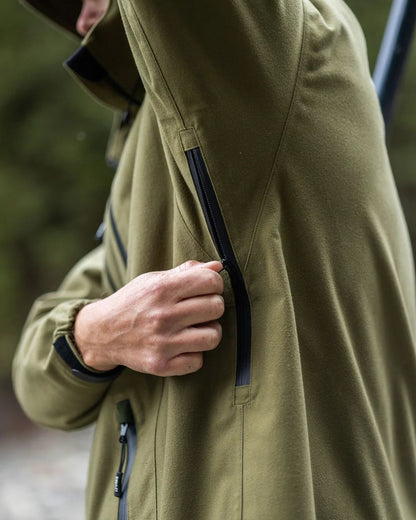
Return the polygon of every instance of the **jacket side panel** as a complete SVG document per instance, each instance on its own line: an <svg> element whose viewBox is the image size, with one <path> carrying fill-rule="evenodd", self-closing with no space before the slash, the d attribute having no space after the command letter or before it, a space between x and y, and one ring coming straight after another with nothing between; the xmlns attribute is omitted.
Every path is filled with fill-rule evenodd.
<svg viewBox="0 0 416 520"><path fill-rule="evenodd" d="M358 25L344 3L321 0L305 2L307 29L304 65L290 123L272 189L280 201L279 230L296 323L304 387L317 518L343 518L348 510L349 518L408 519L415 517L416 453L414 443L416 397L414 381L416 370L415 345L415 290L413 261L408 236L385 148L382 118L365 56L365 43Z"/></svg>

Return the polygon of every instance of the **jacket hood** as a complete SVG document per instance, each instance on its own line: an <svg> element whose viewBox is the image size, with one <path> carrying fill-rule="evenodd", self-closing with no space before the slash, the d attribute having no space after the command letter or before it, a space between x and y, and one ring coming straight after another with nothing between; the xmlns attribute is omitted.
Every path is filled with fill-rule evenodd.
<svg viewBox="0 0 416 520"><path fill-rule="evenodd" d="M27 5L38 11L55 23L72 33L79 36L76 30L75 25L82 6L82 0L70 0L63 2L58 2L55 0L23 0L23 4Z"/></svg>
<svg viewBox="0 0 416 520"><path fill-rule="evenodd" d="M111 108L123 111L136 112L142 101L144 94L144 89L127 40L117 4L114 0L110 0L110 4L105 14L92 28L81 42L80 48L65 62L65 66L72 76L97 99ZM82 6L81 0L68 0L64 2L58 2L54 0L25 0L23 3L39 12L47 18L67 31L81 39L76 30L76 22Z"/></svg>

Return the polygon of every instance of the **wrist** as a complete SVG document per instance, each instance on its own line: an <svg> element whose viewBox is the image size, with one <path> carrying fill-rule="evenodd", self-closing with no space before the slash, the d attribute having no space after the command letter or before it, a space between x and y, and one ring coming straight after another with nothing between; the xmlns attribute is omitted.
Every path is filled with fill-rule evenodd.
<svg viewBox="0 0 416 520"><path fill-rule="evenodd" d="M109 371L119 366L109 359L110 350L108 345L101 341L101 337L102 333L105 328L103 323L101 323L100 302L94 302L81 308L76 315L73 326L73 337L74 343L84 363L93 370L104 371Z"/></svg>

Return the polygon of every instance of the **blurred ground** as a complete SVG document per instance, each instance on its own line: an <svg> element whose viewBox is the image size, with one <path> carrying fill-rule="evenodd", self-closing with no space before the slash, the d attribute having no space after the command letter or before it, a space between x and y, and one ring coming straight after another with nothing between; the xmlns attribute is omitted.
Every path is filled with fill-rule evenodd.
<svg viewBox="0 0 416 520"><path fill-rule="evenodd" d="M24 416L17 404L8 385L1 385L0 406L1 414L0 435L0 518L6 520L81 520L85 519L84 508L84 491L86 486L88 457L93 433L92 428L76 432L64 432L42 429L32 425Z"/></svg>

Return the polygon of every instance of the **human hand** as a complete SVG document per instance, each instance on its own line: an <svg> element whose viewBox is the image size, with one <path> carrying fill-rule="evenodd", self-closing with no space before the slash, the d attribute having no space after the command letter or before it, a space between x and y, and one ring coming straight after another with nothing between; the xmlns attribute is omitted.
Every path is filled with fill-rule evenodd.
<svg viewBox="0 0 416 520"><path fill-rule="evenodd" d="M107 9L109 4L109 0L83 0L83 5L77 20L76 25L76 30L81 36L85 36L92 26L100 19Z"/></svg>
<svg viewBox="0 0 416 520"><path fill-rule="evenodd" d="M74 335L77 346L85 363L96 370L109 370L118 365L123 365L136 371L161 376L183 375L199 370L203 363L203 352L216 348L221 340L221 327L217 320L221 317L224 311L223 281L219 273L223 265L216 261L205 263L189 261L171 270L144 274L136 278L111 296L83 307L77 315L74 328Z"/></svg>

